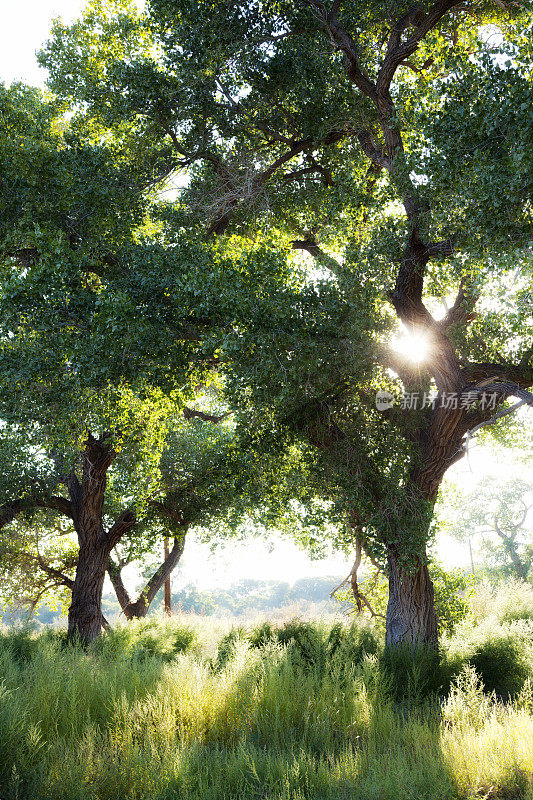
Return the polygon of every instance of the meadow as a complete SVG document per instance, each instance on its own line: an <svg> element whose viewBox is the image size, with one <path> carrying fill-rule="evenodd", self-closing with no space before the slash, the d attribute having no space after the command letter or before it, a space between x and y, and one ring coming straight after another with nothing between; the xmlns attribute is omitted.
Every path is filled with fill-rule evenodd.
<svg viewBox="0 0 533 800"><path fill-rule="evenodd" d="M305 799L418 800L484 798L533 798L533 589L515 581L495 589L483 583L470 598L470 612L443 641L438 659L420 653L413 666L404 652L384 653L380 626L350 619L265 621L241 627L197 617L154 618L118 627L87 651L67 643L62 630L3 629L0 639L0 797L4 800L98 800L194 798L200 800L296 800Z"/></svg>

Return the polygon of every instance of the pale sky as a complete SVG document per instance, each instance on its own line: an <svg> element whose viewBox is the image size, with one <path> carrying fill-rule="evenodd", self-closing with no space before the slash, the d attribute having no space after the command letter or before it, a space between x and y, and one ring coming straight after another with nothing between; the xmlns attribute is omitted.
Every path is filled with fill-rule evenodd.
<svg viewBox="0 0 533 800"><path fill-rule="evenodd" d="M15 80L21 80L29 84L41 86L46 78L46 72L37 66L35 52L42 47L47 38L52 19L59 16L65 21L72 21L86 4L84 0L3 0L0 21L0 80L7 84Z"/></svg>
<svg viewBox="0 0 533 800"><path fill-rule="evenodd" d="M178 585L197 580L202 589L247 577L255 576L293 582L301 577L309 575L338 575L342 578L349 570L349 562L341 556L335 556L323 562L313 562L293 544L285 540L277 543L272 552L268 552L266 546L257 540L237 545L212 556L208 547L190 540L175 579ZM0 81L8 84L15 80L43 87L47 72L38 67L35 53L47 41L52 19L59 16L67 23L78 17L87 0L3 0L0 21ZM501 463L496 466L487 448L473 450L469 463L464 460L454 467L451 476L468 490L490 472L492 466L501 468ZM448 537L439 539L439 555L446 566L465 566L468 562L467 549ZM529 471L514 453L508 466L508 473ZM143 6L143 0L136 0L138 6Z"/></svg>
<svg viewBox="0 0 533 800"><path fill-rule="evenodd" d="M35 54L47 40L52 20L57 17L68 23L73 21L87 4L87 0L0 0L0 81L9 84L16 79L32 85L43 86L47 72L38 67ZM143 0L136 0L138 6L143 7Z"/></svg>

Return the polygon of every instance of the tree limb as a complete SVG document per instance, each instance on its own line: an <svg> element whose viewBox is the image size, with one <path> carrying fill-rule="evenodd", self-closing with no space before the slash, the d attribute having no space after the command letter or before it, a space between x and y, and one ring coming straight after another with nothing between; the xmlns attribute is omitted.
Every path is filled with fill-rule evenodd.
<svg viewBox="0 0 533 800"><path fill-rule="evenodd" d="M200 411L196 409L192 409L186 406L183 409L183 415L186 420L189 420L193 418L198 418L204 421L212 422L216 424L220 423L223 420L231 416L232 412L226 412L220 415L215 415Z"/></svg>
<svg viewBox="0 0 533 800"><path fill-rule="evenodd" d="M334 274L339 275L342 270L341 265L334 258L330 256L321 249L316 239L312 234L308 233L305 239L301 240L293 240L291 243L292 249L297 249L304 250L314 257L320 264L331 270Z"/></svg>

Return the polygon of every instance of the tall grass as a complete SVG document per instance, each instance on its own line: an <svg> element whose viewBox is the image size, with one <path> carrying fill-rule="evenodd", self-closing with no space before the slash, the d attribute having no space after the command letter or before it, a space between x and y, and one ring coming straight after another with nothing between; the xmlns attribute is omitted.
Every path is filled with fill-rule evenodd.
<svg viewBox="0 0 533 800"><path fill-rule="evenodd" d="M306 623L245 630L228 638L226 630L195 626L194 636L176 621L120 628L89 651L67 645L60 635L10 631L0 638L0 796L4 800L116 800L203 799L279 800L356 798L363 800L469 800L473 798L533 798L533 707L531 638L527 632L528 620L494 620L495 630L478 618L476 626L466 622L446 645L445 664L448 683L425 679L421 660L405 682L412 687L398 702L398 662L393 670L372 629ZM527 675L504 702L503 694L489 693L472 663L480 649L494 640L508 642Z"/></svg>

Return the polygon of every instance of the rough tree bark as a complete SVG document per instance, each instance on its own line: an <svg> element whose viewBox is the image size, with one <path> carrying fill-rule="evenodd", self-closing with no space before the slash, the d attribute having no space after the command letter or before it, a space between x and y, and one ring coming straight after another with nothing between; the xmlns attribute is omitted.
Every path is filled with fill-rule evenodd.
<svg viewBox="0 0 533 800"><path fill-rule="evenodd" d="M68 616L68 635L86 645L100 635L102 627L110 627L101 612L102 589L110 553L123 536L135 526L135 514L130 510L125 510L107 531L103 523L103 508L107 473L116 455L110 444L111 434L105 433L97 439L89 432L81 458L81 477L77 475L74 469L62 479L68 490L69 498L58 496L26 496L0 506L0 529L11 522L26 509L50 509L71 519L78 537L79 551L74 580L46 564L39 556L36 560L36 566L55 579L58 585L63 584L73 591Z"/></svg>
<svg viewBox="0 0 533 800"><path fill-rule="evenodd" d="M73 469L66 479L66 483L70 498L73 523L79 540L79 554L75 578L72 587L72 599L68 614L68 635L86 645L100 635L102 624L101 602L103 585L110 552L118 542L135 524L135 515L129 510L122 513L108 531L103 526L103 510L107 473L116 455L110 444L110 434L103 434L98 440L89 433L82 456L81 481Z"/></svg>
<svg viewBox="0 0 533 800"><path fill-rule="evenodd" d="M122 580L122 568L127 564L123 561L116 563L110 555L107 564L108 573L124 615L128 620L145 617L152 602L158 592L170 577L172 572L179 562L184 551L186 531L181 535L175 537L172 548L163 562L147 583L136 600L132 600Z"/></svg>
<svg viewBox="0 0 533 800"><path fill-rule="evenodd" d="M164 585L164 608L166 616L170 616L172 611L171 588L170 575L165 578ZM164 537L164 560L166 561L169 555L169 542L168 537Z"/></svg>
<svg viewBox="0 0 533 800"><path fill-rule="evenodd" d="M434 591L427 564L422 564L415 569L403 567L397 552L393 548L389 548L388 564L389 576L389 598L386 617L386 646L406 645L415 647L436 645L438 638L438 627L434 604Z"/></svg>

